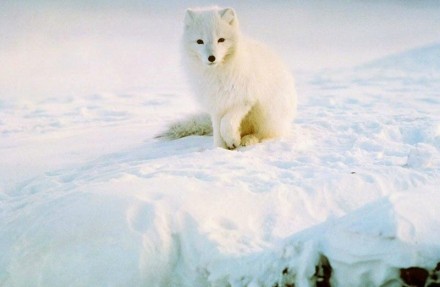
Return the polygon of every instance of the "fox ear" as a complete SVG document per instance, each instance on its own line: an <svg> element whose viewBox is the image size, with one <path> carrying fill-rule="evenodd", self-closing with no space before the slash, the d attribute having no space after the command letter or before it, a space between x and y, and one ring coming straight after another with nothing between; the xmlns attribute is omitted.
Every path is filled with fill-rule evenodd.
<svg viewBox="0 0 440 287"><path fill-rule="evenodd" d="M219 11L219 12L222 19L227 22L231 25L233 25L236 21L236 15L235 11L231 8L226 8Z"/></svg>
<svg viewBox="0 0 440 287"><path fill-rule="evenodd" d="M195 12L193 10L189 9L187 9L185 15L184 22L185 26L188 26L192 24L194 20L195 14Z"/></svg>

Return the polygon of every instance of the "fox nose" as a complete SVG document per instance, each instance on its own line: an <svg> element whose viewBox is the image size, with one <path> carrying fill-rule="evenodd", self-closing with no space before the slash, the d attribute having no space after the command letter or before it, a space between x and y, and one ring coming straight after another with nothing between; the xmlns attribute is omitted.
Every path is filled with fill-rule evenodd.
<svg viewBox="0 0 440 287"><path fill-rule="evenodd" d="M210 62L214 62L216 58L214 57L216 56L210 55L208 58L208 59Z"/></svg>

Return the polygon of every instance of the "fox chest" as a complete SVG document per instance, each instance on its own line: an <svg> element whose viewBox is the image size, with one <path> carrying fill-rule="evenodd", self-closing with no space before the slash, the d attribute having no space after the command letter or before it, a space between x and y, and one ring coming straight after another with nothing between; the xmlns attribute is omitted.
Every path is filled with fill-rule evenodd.
<svg viewBox="0 0 440 287"><path fill-rule="evenodd" d="M199 95L204 106L211 112L216 112L220 113L224 110L230 109L230 107L246 103L246 104L256 102L258 91L251 84L248 80L239 77L215 78L213 77L204 82L200 87Z"/></svg>

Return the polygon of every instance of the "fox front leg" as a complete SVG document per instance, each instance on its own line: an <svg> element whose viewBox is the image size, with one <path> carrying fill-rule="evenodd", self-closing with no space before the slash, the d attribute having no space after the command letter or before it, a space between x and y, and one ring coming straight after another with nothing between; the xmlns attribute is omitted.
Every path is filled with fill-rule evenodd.
<svg viewBox="0 0 440 287"><path fill-rule="evenodd" d="M220 134L228 149L234 149L240 146L241 142L240 126L242 121L249 111L250 111L251 107L247 105L241 105L243 106L238 106L231 109L222 117L220 125Z"/></svg>
<svg viewBox="0 0 440 287"><path fill-rule="evenodd" d="M226 144L223 139L221 135L220 129L221 121L221 117L219 116L214 116L216 115L212 116L211 117L211 118L213 130L214 146L216 147L227 148Z"/></svg>

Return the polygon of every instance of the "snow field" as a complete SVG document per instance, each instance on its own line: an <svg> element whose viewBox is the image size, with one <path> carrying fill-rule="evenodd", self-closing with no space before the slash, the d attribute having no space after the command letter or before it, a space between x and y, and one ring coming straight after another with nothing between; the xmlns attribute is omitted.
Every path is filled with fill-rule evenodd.
<svg viewBox="0 0 440 287"><path fill-rule="evenodd" d="M170 122L197 112L191 94L181 82L177 66L177 47L168 45L181 23L173 20L182 13L158 4L163 13L137 14L120 17L124 11L97 17L95 12L50 15L6 14L1 23L14 19L21 25L1 25L0 31L14 42L0 42L2 65L0 112L0 286L177 286L181 287L332 286L402 286L403 277L407 285L428 286L434 281L435 269L440 259L440 112L440 90L439 43L424 45L435 37L438 8L434 3L430 9L419 6L354 2L349 6L326 4L324 9L312 1L307 4L266 4L258 1L252 9L241 3L238 8L244 29L255 31L285 55L298 55L287 60L295 69L299 100L298 116L290 137L232 151L212 148L212 137L190 137L174 141L154 139ZM411 284L412 266L429 271L422 283ZM28 38L27 19L32 19L34 37ZM295 11L300 11L292 21L293 33L285 26ZM66 19L63 25L52 25L54 19ZM147 42L138 42L145 33L151 35ZM66 58L65 49L76 52ZM311 64L312 71L304 71Z"/></svg>
<svg viewBox="0 0 440 287"><path fill-rule="evenodd" d="M41 158L54 157L44 173L24 182L19 182L20 174L2 192L0 283L6 286L57 286L65 285L74 286L216 286L315 286L318 277L314 266L331 264L331 286L400 286L399 270L413 265L432 270L440 258L439 202L440 130L436 88L409 83L404 76L390 83L368 72L368 68L362 68L363 79L339 78L338 72L304 77L298 119L291 137L233 151L212 148L212 137L190 137L175 141L162 141L153 139L173 113L190 113L183 104L191 100L185 96L134 93L121 96L106 94L80 99L70 99L67 106L50 99L35 106L28 103L3 104L2 136L8 140L3 147L3 156L8 158L9 151L29 152L37 161L29 170L41 169ZM92 160L77 153L95 147L104 155ZM34 155L31 149L43 146L52 140L60 144ZM57 164L56 158L57 154L68 157ZM29 143L24 135L32 138L32 148Z"/></svg>

